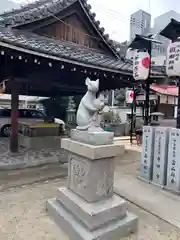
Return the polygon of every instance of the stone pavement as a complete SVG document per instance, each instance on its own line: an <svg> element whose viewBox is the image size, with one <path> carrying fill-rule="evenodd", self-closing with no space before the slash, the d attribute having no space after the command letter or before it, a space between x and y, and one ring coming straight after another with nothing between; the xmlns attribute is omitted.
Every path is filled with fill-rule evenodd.
<svg viewBox="0 0 180 240"><path fill-rule="evenodd" d="M175 195L160 188L151 184L146 183L138 179L139 173L139 161L141 152L141 148L137 146L131 146L126 143L126 150L132 149L124 155L123 159L119 159L116 163L117 167L116 166L115 179L115 191L127 200L138 206L143 209L151 213L169 223L179 228L180 228L180 215L176 213L180 211L180 206L179 202L180 200L180 196Z"/></svg>
<svg viewBox="0 0 180 240"><path fill-rule="evenodd" d="M140 148L136 146L131 147L127 142L126 145L126 153L121 157L116 159L115 185L119 190L121 195L128 199L136 204L129 203L128 209L139 217L139 231L137 235L125 239L138 240L180 240L180 230L174 226L166 222L167 221L179 227L179 205L178 203L179 197L171 194L164 192L162 197L161 191L155 187L146 184L138 180L139 168ZM0 192L0 240L48 240L69 240L65 234L54 224L46 213L45 208L45 204L46 200L55 196L57 188L66 184L66 179L61 179L57 180L51 180L44 182L37 183L3 191L1 187ZM29 174L29 179L27 182L19 180L18 185L32 183L31 178L39 173L34 169L34 175ZM56 176L55 169L44 170L42 167L42 171L47 171L46 177L49 177L50 172ZM165 221L164 221L154 215L159 215L153 210L158 210L165 215L159 217L163 218L166 217ZM139 207L134 205L139 205Z"/></svg>
<svg viewBox="0 0 180 240"><path fill-rule="evenodd" d="M123 176L117 180L116 178L115 185L115 191L120 195L126 199L155 215L179 228L180 228L180 214L176 214L180 212L180 197L172 194L152 185L151 185L129 175L125 176Z"/></svg>
<svg viewBox="0 0 180 240"><path fill-rule="evenodd" d="M0 239L3 240L52 240L69 240L65 234L61 231L59 229L46 213L45 208L46 200L55 196L56 194L57 188L66 184L66 179L58 179L24 186L11 189L0 192ZM125 239L127 240L176 240L180 239L180 230L146 211L128 202L128 209L139 217L139 232L135 235ZM123 157L116 159L117 168L116 166L115 178L117 182L117 185L122 187L122 194L124 189L130 185L128 179L130 175L134 182L139 173L139 164L140 150L139 153L134 145L134 151L127 151ZM128 144L125 148L131 148ZM127 178L127 183L123 180ZM141 192L141 196L144 194L144 192ZM135 191L131 187L131 191ZM136 192L134 195L137 196Z"/></svg>
<svg viewBox="0 0 180 240"><path fill-rule="evenodd" d="M11 189L5 191L0 193L0 239L3 240L69 240L65 234L61 231L49 217L46 213L45 208L45 204L46 200L56 195L57 186L58 187L66 184L66 179L60 179L58 180L54 180L17 188ZM180 239L180 231L171 225L150 214L139 208L131 204L128 205L129 210L133 212L138 215L139 219L139 230L138 235L123 239L130 240L176 240Z"/></svg>

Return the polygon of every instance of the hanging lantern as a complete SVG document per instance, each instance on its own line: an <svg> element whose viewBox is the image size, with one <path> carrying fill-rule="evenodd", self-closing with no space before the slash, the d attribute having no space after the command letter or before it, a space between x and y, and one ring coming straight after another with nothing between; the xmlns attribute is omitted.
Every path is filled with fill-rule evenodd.
<svg viewBox="0 0 180 240"><path fill-rule="evenodd" d="M169 45L168 49L167 50L167 55L166 68L166 72L169 77L171 77L176 76L174 77L180 76L180 39L178 39L178 40Z"/></svg>
<svg viewBox="0 0 180 240"><path fill-rule="evenodd" d="M129 90L127 91L126 92L126 103L130 103L129 104L133 103L134 97L134 91L130 90Z"/></svg>
<svg viewBox="0 0 180 240"><path fill-rule="evenodd" d="M151 62L149 53L146 51L140 51L138 49L135 53L133 61L133 76L135 80L145 80L147 79L149 75L150 63Z"/></svg>

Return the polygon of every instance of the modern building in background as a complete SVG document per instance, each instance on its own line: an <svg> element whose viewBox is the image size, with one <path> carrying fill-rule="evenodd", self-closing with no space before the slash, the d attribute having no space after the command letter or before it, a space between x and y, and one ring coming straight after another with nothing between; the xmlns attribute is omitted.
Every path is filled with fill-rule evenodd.
<svg viewBox="0 0 180 240"><path fill-rule="evenodd" d="M148 13L142 10L138 10L137 12L133 13L130 17L130 43L133 40L136 34L145 35L149 34L151 31L151 14Z"/></svg>
<svg viewBox="0 0 180 240"><path fill-rule="evenodd" d="M178 21L180 21L180 14L173 10L171 10L159 16L154 19L154 25L152 31L153 34L156 34L155 39L161 42L163 44L154 44L153 46L152 55L155 56L161 56L166 55L167 48L170 43L170 40L158 34L167 24L168 26L168 24L172 18Z"/></svg>
<svg viewBox="0 0 180 240"><path fill-rule="evenodd" d="M154 35L154 39L160 42L161 42L161 44L155 43L152 44L152 64L155 65L161 66L166 64L166 54L167 48L170 43L170 40L164 37L159 34L164 27L169 23L172 18L178 21L180 21L180 14L173 10L167 12L155 18L154 21L153 27L151 29L151 15L143 10L139 10L131 15L130 24L130 42L133 40L136 34L145 35L152 34ZM126 54L126 58L132 60L133 58L134 52L130 50Z"/></svg>

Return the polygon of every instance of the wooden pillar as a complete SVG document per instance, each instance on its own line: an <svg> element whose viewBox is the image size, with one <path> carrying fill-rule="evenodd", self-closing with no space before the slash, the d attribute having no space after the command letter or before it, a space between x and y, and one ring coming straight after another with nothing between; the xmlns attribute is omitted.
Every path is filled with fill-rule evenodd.
<svg viewBox="0 0 180 240"><path fill-rule="evenodd" d="M10 144L10 148L11 152L15 152L14 153L18 152L18 112L19 100L19 96L18 87L15 81L13 79L11 82L11 129Z"/></svg>
<svg viewBox="0 0 180 240"><path fill-rule="evenodd" d="M149 79L146 80L145 91L146 91L145 102L144 106L145 108L145 112L144 125L148 125L149 121L149 111L150 105L149 107L149 102L150 88Z"/></svg>

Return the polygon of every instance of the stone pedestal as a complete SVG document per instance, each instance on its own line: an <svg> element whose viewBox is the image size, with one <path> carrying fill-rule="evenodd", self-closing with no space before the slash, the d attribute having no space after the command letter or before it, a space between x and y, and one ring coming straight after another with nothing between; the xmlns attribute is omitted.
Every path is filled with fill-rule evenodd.
<svg viewBox="0 0 180 240"><path fill-rule="evenodd" d="M180 129L171 128L169 135L169 141L168 156L168 160L167 177L167 188L177 193L180 193Z"/></svg>
<svg viewBox="0 0 180 240"><path fill-rule="evenodd" d="M95 132L81 131L76 129L72 129L74 130L71 130L71 139L75 141L76 141L93 145L97 146L98 145L104 145L113 144L114 137L114 133L112 132L101 131L99 132Z"/></svg>
<svg viewBox="0 0 180 240"><path fill-rule="evenodd" d="M140 172L140 178L144 180L149 182L152 180L153 166L153 161L154 143L154 134L155 128L150 126L144 126L143 128L143 132L142 149L141 157Z"/></svg>
<svg viewBox="0 0 180 240"><path fill-rule="evenodd" d="M114 176L114 157L123 151L123 146L115 145L113 144L96 146L82 143L69 139L62 139L61 147L69 152L68 184L67 188L62 188L58 189L57 195L56 199L47 200L47 212L51 215L62 230L66 232L71 240L118 240L122 237L127 236L130 232L134 232L137 227L137 216L127 212L125 201L113 192Z"/></svg>
<svg viewBox="0 0 180 240"><path fill-rule="evenodd" d="M160 186L164 186L166 185L167 173L167 161L168 151L169 133L169 128L165 127L156 127L155 131L154 146L153 168L153 178L152 183L153 183Z"/></svg>

